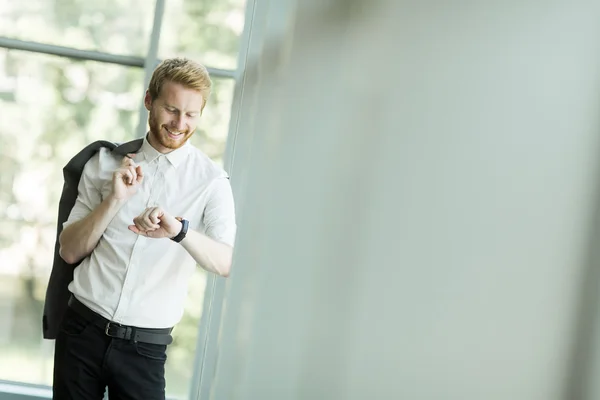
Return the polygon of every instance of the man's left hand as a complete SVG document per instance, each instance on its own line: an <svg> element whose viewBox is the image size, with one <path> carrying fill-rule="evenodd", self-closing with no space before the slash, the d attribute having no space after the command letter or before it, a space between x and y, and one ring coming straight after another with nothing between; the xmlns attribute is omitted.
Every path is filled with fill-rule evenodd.
<svg viewBox="0 0 600 400"><path fill-rule="evenodd" d="M167 213L161 207L149 207L133 220L134 224L128 227L131 231L137 234L151 238L172 238L178 235L182 227L182 223L176 218Z"/></svg>

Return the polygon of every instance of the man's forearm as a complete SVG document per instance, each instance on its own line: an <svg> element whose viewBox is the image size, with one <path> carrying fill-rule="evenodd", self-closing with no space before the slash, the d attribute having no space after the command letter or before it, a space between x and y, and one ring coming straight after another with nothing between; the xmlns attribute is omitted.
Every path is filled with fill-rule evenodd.
<svg viewBox="0 0 600 400"><path fill-rule="evenodd" d="M185 237L181 242L181 244L201 267L206 270L217 274L224 277L229 276L232 260L233 250L231 246L216 241L200 233L190 229Z"/></svg>
<svg viewBox="0 0 600 400"><path fill-rule="evenodd" d="M88 216L66 227L62 232L59 238L60 248L60 255L68 263L73 264L81 260L91 253L97 244L108 225L122 206L125 201L115 199L112 195L103 200Z"/></svg>

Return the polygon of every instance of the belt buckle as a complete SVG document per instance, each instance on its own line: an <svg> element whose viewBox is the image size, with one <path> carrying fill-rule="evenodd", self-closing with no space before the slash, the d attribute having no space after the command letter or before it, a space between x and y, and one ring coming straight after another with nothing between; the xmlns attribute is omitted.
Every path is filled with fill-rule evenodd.
<svg viewBox="0 0 600 400"><path fill-rule="evenodd" d="M111 325L119 327L121 326L120 324L109 321L106 325L105 332L106 335L110 337L117 338L118 338L118 335L111 335L110 332Z"/></svg>

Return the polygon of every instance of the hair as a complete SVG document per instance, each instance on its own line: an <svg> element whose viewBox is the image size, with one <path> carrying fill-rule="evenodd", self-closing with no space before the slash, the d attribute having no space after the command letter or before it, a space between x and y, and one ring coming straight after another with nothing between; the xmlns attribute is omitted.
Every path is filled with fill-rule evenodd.
<svg viewBox="0 0 600 400"><path fill-rule="evenodd" d="M202 111L203 110L210 95L212 83L207 68L200 64L185 58L171 58L161 62L154 71L149 84L148 90L150 95L153 100L159 97L163 85L167 81L178 83L188 88L199 91L203 97Z"/></svg>

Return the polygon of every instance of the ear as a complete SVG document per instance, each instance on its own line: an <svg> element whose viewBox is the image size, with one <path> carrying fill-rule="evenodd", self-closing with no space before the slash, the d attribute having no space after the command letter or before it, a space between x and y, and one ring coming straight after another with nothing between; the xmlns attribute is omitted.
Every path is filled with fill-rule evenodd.
<svg viewBox="0 0 600 400"><path fill-rule="evenodd" d="M147 90L145 94L144 102L145 108L149 111L150 111L152 103L152 98L148 90Z"/></svg>
<svg viewBox="0 0 600 400"><path fill-rule="evenodd" d="M202 103L202 104L200 112L200 116L204 115L203 114L203 111L207 103L207 98L206 100L203 96Z"/></svg>

